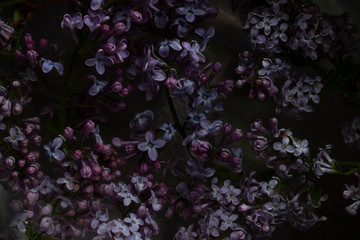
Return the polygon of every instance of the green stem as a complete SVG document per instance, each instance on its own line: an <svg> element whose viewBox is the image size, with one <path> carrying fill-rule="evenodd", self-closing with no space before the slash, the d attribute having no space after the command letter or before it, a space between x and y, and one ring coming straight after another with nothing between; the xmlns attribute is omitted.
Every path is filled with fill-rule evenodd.
<svg viewBox="0 0 360 240"><path fill-rule="evenodd" d="M337 162L335 163L339 165L350 166L356 166L360 167L360 163L358 162L344 161L339 161L341 162Z"/></svg>
<svg viewBox="0 0 360 240"><path fill-rule="evenodd" d="M359 167L357 168L356 168L347 172L342 172L334 170L335 175L336 174L345 175L346 176L351 175L356 172L360 170L360 167Z"/></svg>

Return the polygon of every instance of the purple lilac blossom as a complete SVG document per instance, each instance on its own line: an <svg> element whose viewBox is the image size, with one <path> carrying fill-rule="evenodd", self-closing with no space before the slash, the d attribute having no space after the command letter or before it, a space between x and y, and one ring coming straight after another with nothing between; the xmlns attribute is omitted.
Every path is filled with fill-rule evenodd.
<svg viewBox="0 0 360 240"><path fill-rule="evenodd" d="M147 151L149 156L150 160L154 161L158 158L158 154L156 148L160 148L164 146L166 142L166 141L162 139L158 139L154 140L154 133L151 131L147 131L145 134L145 138L146 142L139 143L137 146L140 151Z"/></svg>

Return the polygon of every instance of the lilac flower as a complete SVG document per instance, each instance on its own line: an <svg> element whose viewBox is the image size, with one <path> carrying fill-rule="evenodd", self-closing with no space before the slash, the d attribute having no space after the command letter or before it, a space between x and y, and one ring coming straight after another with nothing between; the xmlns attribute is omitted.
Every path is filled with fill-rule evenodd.
<svg viewBox="0 0 360 240"><path fill-rule="evenodd" d="M105 67L103 66L112 66L114 63L113 59L107 56L104 56L104 51L103 49L99 49L96 54L95 58L89 59L85 61L85 64L88 66L96 66L96 70L100 75L104 74L105 70Z"/></svg>
<svg viewBox="0 0 360 240"><path fill-rule="evenodd" d="M95 217L91 222L91 227L94 229L96 229L98 226L100 222L101 220L101 222L105 222L109 220L108 214L106 213L103 214L100 210L98 210L95 215Z"/></svg>
<svg viewBox="0 0 360 240"><path fill-rule="evenodd" d="M176 87L173 90L173 95L179 97L184 97L184 95L191 95L194 91L194 82L190 80L185 78L181 78L177 83Z"/></svg>
<svg viewBox="0 0 360 240"><path fill-rule="evenodd" d="M284 137L283 136L281 144L280 142L275 142L273 145L274 150L279 151L280 151L280 154L284 155L288 152L289 153L294 153L295 150L293 146L291 145L290 144L290 139L288 137Z"/></svg>
<svg viewBox="0 0 360 240"><path fill-rule="evenodd" d="M282 210L286 209L286 204L283 202L281 200L279 196L280 195L275 195L272 200L272 202L268 202L263 206L275 216L279 215L279 214Z"/></svg>
<svg viewBox="0 0 360 240"><path fill-rule="evenodd" d="M185 37L188 33L189 29L192 27L188 22L181 18L176 18L171 25L171 27L176 26L177 26L177 34L180 38Z"/></svg>
<svg viewBox="0 0 360 240"><path fill-rule="evenodd" d="M168 23L169 19L165 10L163 9L154 13L153 21L156 27L160 28L161 29L165 28Z"/></svg>
<svg viewBox="0 0 360 240"><path fill-rule="evenodd" d="M205 57L200 51L200 45L195 41L194 40L191 46L190 43L186 42L183 42L182 45L186 51L190 53L190 55L195 62L200 62L204 63L205 61Z"/></svg>
<svg viewBox="0 0 360 240"><path fill-rule="evenodd" d="M27 83L29 81L36 82L38 80L34 71L33 72L30 68L26 68L26 72L24 73L19 73L19 75L23 77L22 79L24 83Z"/></svg>
<svg viewBox="0 0 360 240"><path fill-rule="evenodd" d="M175 9L176 12L180 15L185 16L186 21L190 23L192 23L195 19L196 16L201 16L206 14L206 12L202 9L196 9L194 5L195 4L186 4L184 5L186 6Z"/></svg>
<svg viewBox="0 0 360 240"><path fill-rule="evenodd" d="M75 16L71 17L69 14L65 14L61 23L61 27L64 29L66 27L70 28L71 31L74 31L75 28L79 29L79 30L83 28L84 23L82 19L82 14L79 12L73 15Z"/></svg>
<svg viewBox="0 0 360 240"><path fill-rule="evenodd" d="M215 32L214 28L211 25L206 32L205 29L201 28L197 28L195 31L195 32L198 36L202 37L203 41L201 44L200 50L201 52L205 50L208 43L213 36L214 36Z"/></svg>
<svg viewBox="0 0 360 240"><path fill-rule="evenodd" d="M106 87L108 83L107 81L101 81L97 79L96 78L94 75L91 75L86 78L90 80L94 83L93 84L88 91L89 95L94 96L96 95Z"/></svg>
<svg viewBox="0 0 360 240"><path fill-rule="evenodd" d="M262 62L262 64L263 68L259 69L258 73L260 76L269 75L272 73L275 67L275 66L270 65L272 64L272 63L271 59L265 58L264 58Z"/></svg>
<svg viewBox="0 0 360 240"><path fill-rule="evenodd" d="M230 203L234 205L238 205L240 202L237 196L239 196L241 191L241 190L236 188L232 185L228 187L228 190L225 195L225 203L229 204Z"/></svg>
<svg viewBox="0 0 360 240"><path fill-rule="evenodd" d="M43 59L44 61L42 65L42 71L45 73L49 73L55 66L55 68L60 75L63 75L63 65L61 63L57 62L52 62L51 60L47 60Z"/></svg>
<svg viewBox="0 0 360 240"><path fill-rule="evenodd" d="M48 144L44 145L44 149L46 150L46 155L51 159L53 158L58 161L62 161L65 157L65 153L64 152L60 150L60 148L63 144L63 140L61 137L57 137L51 143L49 142Z"/></svg>
<svg viewBox="0 0 360 240"><path fill-rule="evenodd" d="M222 125L222 121L221 120L217 120L212 123L210 123L210 121L206 119L204 119L200 121L200 124L202 128L198 133L198 134L200 137L204 137L208 135L208 134L212 134L216 132L220 129Z"/></svg>
<svg viewBox="0 0 360 240"><path fill-rule="evenodd" d="M224 188L220 188L216 185L212 185L211 187L212 191L210 197L211 195L211 198L219 202L219 203L223 203L224 201L225 194L227 193L228 189Z"/></svg>
<svg viewBox="0 0 360 240"><path fill-rule="evenodd" d="M154 140L154 134L151 130L146 132L145 137L146 142L139 143L138 146L137 146L140 151L148 151L148 155L151 160L154 161L158 158L158 154L156 148L160 148L164 146L166 142L162 139L160 139Z"/></svg>
<svg viewBox="0 0 360 240"><path fill-rule="evenodd" d="M154 192L153 191L152 189L151 192L151 196L148 201L151 204L154 211L159 211L161 209L162 205L158 198L156 196Z"/></svg>
<svg viewBox="0 0 360 240"><path fill-rule="evenodd" d="M101 4L102 5L104 4L104 0L92 0L91 3L90 8L91 6L91 9L95 11L96 10L97 10L101 8Z"/></svg>
<svg viewBox="0 0 360 240"><path fill-rule="evenodd" d="M271 37L272 39L279 38L280 38L281 41L286 42L287 42L288 38L288 37L285 32L288 28L288 24L286 23L282 23L279 28L275 31L274 32Z"/></svg>
<svg viewBox="0 0 360 240"><path fill-rule="evenodd" d="M278 13L280 10L280 5L283 4L287 3L289 1L287 0L266 0L268 4L271 4L273 8L274 13Z"/></svg>
<svg viewBox="0 0 360 240"><path fill-rule="evenodd" d="M27 220L27 214L25 213L21 213L23 214L17 214L15 218L10 222L9 227L15 227L21 232L26 232L26 228L25 226L27 223L26 218Z"/></svg>
<svg viewBox="0 0 360 240"><path fill-rule="evenodd" d="M120 190L120 192L118 192L118 195L123 198L123 202L124 206L129 206L133 200L135 203L139 203L139 200L136 196L129 192L128 191L124 191ZM117 189L115 190L118 191Z"/></svg>
<svg viewBox="0 0 360 240"><path fill-rule="evenodd" d="M215 89L213 89L208 92L206 90L202 85L198 91L198 95L200 95L196 98L195 99L193 103L193 107L195 107L201 104L202 102L204 105L204 112L206 113L210 111L211 109L212 101L216 99L217 97L217 90Z"/></svg>
<svg viewBox="0 0 360 240"><path fill-rule="evenodd" d="M232 229L237 225L233 222L236 221L238 219L238 215L236 214L221 213L221 218L223 221L220 227L220 228L222 231L226 231L228 228Z"/></svg>
<svg viewBox="0 0 360 240"><path fill-rule="evenodd" d="M115 23L121 21L125 21L126 23L125 32L129 31L131 24L131 17L129 13L128 9L124 8L114 14L113 18L113 22Z"/></svg>
<svg viewBox="0 0 360 240"><path fill-rule="evenodd" d="M135 232L139 230L139 226L140 226L144 225L144 221L140 218L137 218L137 215L133 213L129 213L130 217L126 217L123 221L132 225L128 228L133 232Z"/></svg>
<svg viewBox="0 0 360 240"><path fill-rule="evenodd" d="M357 213L358 209L360 205L360 200L359 200L357 201L356 201L350 205L345 208L345 211L350 215L355 216Z"/></svg>
<svg viewBox="0 0 360 240"><path fill-rule="evenodd" d="M89 28L90 32L93 32L101 27L101 20L99 16L97 15L92 16L86 15L84 17L84 22Z"/></svg>
<svg viewBox="0 0 360 240"><path fill-rule="evenodd" d="M264 35L260 34L259 35L259 30L255 28L252 28L250 32L250 35L249 36L251 40L252 46L254 49L258 43L258 45L260 45L264 44L266 41L266 37Z"/></svg>
<svg viewBox="0 0 360 240"><path fill-rule="evenodd" d="M74 184L75 180L71 175L70 173L66 172L65 171L64 175L65 176L60 178L56 180L57 184L65 184L66 188L71 191L74 190Z"/></svg>
<svg viewBox="0 0 360 240"><path fill-rule="evenodd" d="M130 128L135 130L138 131L143 131L147 129L150 123L150 121L154 119L154 115L152 111L148 110L145 111L141 113L137 113L134 118L130 122Z"/></svg>
<svg viewBox="0 0 360 240"><path fill-rule="evenodd" d="M127 46L126 39L122 39L116 46L116 47L113 52L115 55L117 59L120 63L123 63L125 58L127 58L129 56L129 52L126 50Z"/></svg>
<svg viewBox="0 0 360 240"><path fill-rule="evenodd" d="M309 104L308 106L309 100L308 96L304 95L298 95L298 99L297 100L294 104L295 108L296 106L299 111L310 112L314 111L313 110L313 109Z"/></svg>
<svg viewBox="0 0 360 240"><path fill-rule="evenodd" d="M119 220L113 220L109 223L112 234L113 233L118 234L116 233L123 234L125 236L130 236L130 232L128 226L124 224L122 220L118 219Z"/></svg>
<svg viewBox="0 0 360 240"><path fill-rule="evenodd" d="M197 238L197 233L192 231L193 227L193 225L190 225L187 229L184 227L180 227L174 238L176 240L190 240L195 239L196 236Z"/></svg>
<svg viewBox="0 0 360 240"><path fill-rule="evenodd" d="M307 156L309 152L308 143L308 141L305 139L300 142L296 141L293 141L293 145L295 146L294 156L300 156L301 154L305 154L303 155Z"/></svg>
<svg viewBox="0 0 360 240"><path fill-rule="evenodd" d="M191 126L196 126L200 125L200 121L204 119L206 119L206 115L205 114L201 112L199 113L194 109L193 108L189 110L187 114L189 118L191 119L187 120L189 124L193 125Z"/></svg>
<svg viewBox="0 0 360 240"><path fill-rule="evenodd" d="M215 169L211 168L205 168L202 161L198 160L188 159L187 161L187 165L186 170L187 174L192 178L198 178L202 179L212 177L214 174L215 173Z"/></svg>
<svg viewBox="0 0 360 240"><path fill-rule="evenodd" d="M170 40L164 39L163 41L159 43L159 53L161 57L166 58L169 54L169 47L176 51L180 51L182 48L182 47L179 40L178 39Z"/></svg>
<svg viewBox="0 0 360 240"><path fill-rule="evenodd" d="M11 143L13 148L17 150L19 150L19 141L21 141L25 139L25 136L21 131L19 127L11 127L9 130L9 132L10 136L4 138L3 141L9 143Z"/></svg>
<svg viewBox="0 0 360 240"><path fill-rule="evenodd" d="M279 20L277 18L273 18L271 19L268 17L264 17L264 19L256 24L256 28L259 29L264 29L264 31L265 35L269 35L271 32L271 27L273 27L277 25Z"/></svg>
<svg viewBox="0 0 360 240"><path fill-rule="evenodd" d="M271 197L275 196L275 192L274 190L278 184L278 180L273 179L268 182L268 183L264 181L260 182L259 185L261 187L260 192L265 194Z"/></svg>
<svg viewBox="0 0 360 240"><path fill-rule="evenodd" d="M175 136L177 132L176 130L171 123L164 123L158 128L166 132L164 133L163 138L163 139L167 141L170 141L174 136L175 138Z"/></svg>

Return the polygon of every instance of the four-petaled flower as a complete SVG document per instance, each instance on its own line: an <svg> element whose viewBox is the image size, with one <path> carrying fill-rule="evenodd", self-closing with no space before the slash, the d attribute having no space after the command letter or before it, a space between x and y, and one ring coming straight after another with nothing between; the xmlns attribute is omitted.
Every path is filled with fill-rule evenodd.
<svg viewBox="0 0 360 240"><path fill-rule="evenodd" d="M182 56L186 56L188 52L189 53L192 59L196 62L200 62L204 63L205 61L205 57L200 51L200 45L196 42L194 41L191 46L189 42L183 42L182 45L184 47L184 51L182 54Z"/></svg>
<svg viewBox="0 0 360 240"><path fill-rule="evenodd" d="M105 70L105 66L112 66L114 63L113 59L107 56L104 56L104 51L103 49L99 49L96 54L95 58L92 58L85 61L85 64L88 66L94 66L95 64L96 70L100 75L104 74Z"/></svg>
<svg viewBox="0 0 360 240"><path fill-rule="evenodd" d="M293 144L295 147L294 155L296 156L300 156L301 154L305 154L303 155L307 156L309 152L308 143L309 142L305 139L300 142L297 141L293 141Z"/></svg>
<svg viewBox="0 0 360 240"><path fill-rule="evenodd" d="M206 90L202 85L198 91L198 97L196 98L195 99L193 103L193 107L195 107L201 104L202 102L204 105L204 112L208 113L211 109L213 99L214 101L217 97L217 90L215 89L213 89L208 92Z"/></svg>
<svg viewBox="0 0 360 240"><path fill-rule="evenodd" d="M9 131L10 136L4 138L3 141L10 143L11 143L13 148L17 150L19 150L19 141L21 141L25 139L25 135L22 133L18 127L11 127Z"/></svg>
<svg viewBox="0 0 360 240"><path fill-rule="evenodd" d="M66 188L71 191L74 189L74 182L76 180L72 177L70 173L66 172L64 173L64 177L59 178L56 182L59 184L65 184Z"/></svg>
<svg viewBox="0 0 360 240"><path fill-rule="evenodd" d="M140 151L148 151L148 155L151 160L154 161L158 158L158 154L156 148L160 148L164 146L166 142L166 141L162 139L158 139L154 140L154 134L151 130L146 132L145 137L146 142L139 143L138 146L137 146Z"/></svg>
<svg viewBox="0 0 360 240"><path fill-rule="evenodd" d="M57 62L53 62L50 60L45 60L44 58L44 61L42 65L42 71L45 73L49 73L55 66L55 68L61 76L62 74L63 76L63 65L61 63Z"/></svg>
<svg viewBox="0 0 360 240"><path fill-rule="evenodd" d="M273 145L274 150L279 151L281 152L279 153L284 155L288 152L289 153L294 153L295 149L291 144L290 146L290 139L288 137L284 137L283 136L281 144L280 142L275 142Z"/></svg>
<svg viewBox="0 0 360 240"><path fill-rule="evenodd" d="M58 137L54 139L53 142L49 143L43 146L46 151L47 156L51 159L53 158L58 161L62 161L65 157L65 153L58 149L62 146L63 142L63 139L60 137Z"/></svg>

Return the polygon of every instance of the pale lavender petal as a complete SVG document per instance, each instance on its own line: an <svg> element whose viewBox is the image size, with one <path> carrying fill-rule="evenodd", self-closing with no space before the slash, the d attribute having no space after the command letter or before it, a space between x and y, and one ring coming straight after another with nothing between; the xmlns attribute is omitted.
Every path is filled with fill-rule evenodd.
<svg viewBox="0 0 360 240"><path fill-rule="evenodd" d="M95 65L97 61L96 60L95 58L91 58L93 59L88 59L85 61L85 65L90 66L91 66Z"/></svg>
<svg viewBox="0 0 360 240"><path fill-rule="evenodd" d="M42 70L44 73L48 73L49 72L53 69L54 65L51 63L53 62L45 61L42 66Z"/></svg>
<svg viewBox="0 0 360 240"><path fill-rule="evenodd" d="M142 142L144 143L139 143L137 146L140 151L147 151L149 148L148 143L146 143Z"/></svg>
<svg viewBox="0 0 360 240"><path fill-rule="evenodd" d="M149 148L148 153L149 158L153 161L155 161L157 159L158 155L156 148Z"/></svg>
<svg viewBox="0 0 360 240"><path fill-rule="evenodd" d="M154 147L159 148L163 147L165 144L167 142L161 139L158 139L153 142Z"/></svg>
<svg viewBox="0 0 360 240"><path fill-rule="evenodd" d="M58 137L54 139L51 145L52 145L53 148L56 149L60 148L62 146L63 142L62 138Z"/></svg>
<svg viewBox="0 0 360 240"><path fill-rule="evenodd" d="M57 150L51 155L58 161L62 161L65 157L64 151L63 153L61 150Z"/></svg>

